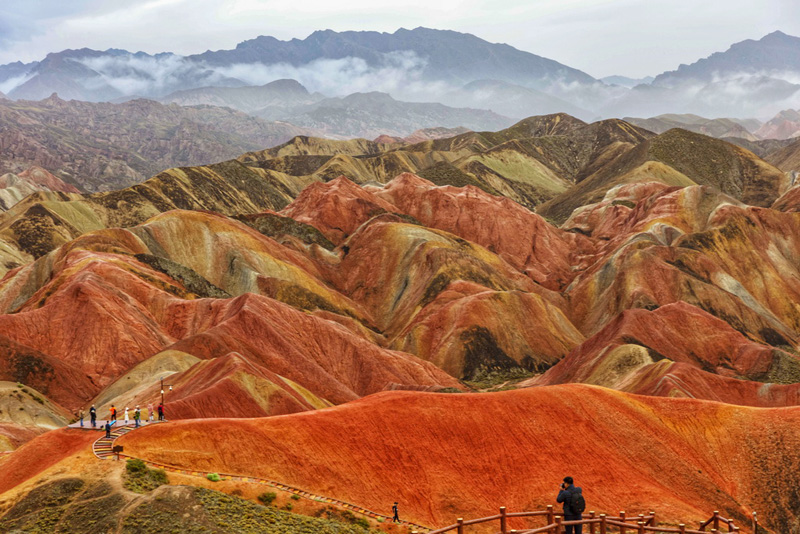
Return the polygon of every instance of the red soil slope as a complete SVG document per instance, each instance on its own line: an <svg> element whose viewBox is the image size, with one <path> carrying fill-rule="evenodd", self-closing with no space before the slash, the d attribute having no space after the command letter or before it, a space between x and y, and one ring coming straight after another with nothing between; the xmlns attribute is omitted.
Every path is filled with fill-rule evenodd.
<svg viewBox="0 0 800 534"><path fill-rule="evenodd" d="M542 375L521 383L522 387L532 385L540 386L578 382L604 386L634 393L672 397L686 397L718 401L750 406L776 407L800 405L800 384L786 383L795 381L799 361L794 355L750 340L723 321L689 304L678 302L650 311L642 309L627 310L598 333L573 350L562 360Z"/></svg>
<svg viewBox="0 0 800 534"><path fill-rule="evenodd" d="M222 357L202 361L183 373L170 377L169 382L174 386L169 395L169 419L178 419L218 417L261 417L299 412L316 408L320 405L311 393L306 393L306 399L300 391L292 389L291 384L278 375L236 353L230 353ZM142 395L141 405L145 404L144 400L157 402L159 395L158 386L154 386L151 391Z"/></svg>
<svg viewBox="0 0 800 534"><path fill-rule="evenodd" d="M439 187L428 181L410 173L404 173L395 178L381 190L376 190L376 195L396 206L396 210L411 216L427 226L447 231L485 247L496 253L515 267L546 287L553 289L564 288L578 272L570 267L581 263L584 256L592 252L593 246L590 240L578 234L565 232L549 224L541 217L508 198L491 195L474 186L458 187L447 186Z"/></svg>
<svg viewBox="0 0 800 534"><path fill-rule="evenodd" d="M19 174L19 177L24 179L29 182L45 188L51 191L57 191L71 193L80 193L77 188L64 182L60 179L44 169L37 166L33 166Z"/></svg>
<svg viewBox="0 0 800 534"><path fill-rule="evenodd" d="M0 422L0 451L4 445L11 447L5 450L13 450L17 448L21 445L31 440L42 433L47 431L40 427L18 425L18 424Z"/></svg>
<svg viewBox="0 0 800 534"><path fill-rule="evenodd" d="M134 456L192 469L263 476L382 511L398 500L407 518L431 525L445 525L458 516L473 517L495 514L499 504L514 509L538 509L553 502L558 483L565 474L573 475L584 490L590 509L643 511L655 508L663 519L698 520L715 509L742 522L753 509L781 533L798 520L793 491L764 491L777 479L785 489L798 487L800 471L787 467L800 465L800 408L766 410L687 400L640 397L589 386L571 385L487 394L439 394L388 392L326 410L266 419L190 421L152 427L125 436L120 442Z"/></svg>
<svg viewBox="0 0 800 534"><path fill-rule="evenodd" d="M16 342L0 334L0 380L26 384L46 395L55 402L67 407L78 406L89 400L96 392L96 387L87 376L78 370L56 358Z"/></svg>
<svg viewBox="0 0 800 534"><path fill-rule="evenodd" d="M315 183L304 189L301 193L281 214L314 226L335 244L339 244L362 224L374 216L382 213L396 211L392 205L379 198L342 176L326 183Z"/></svg>
<svg viewBox="0 0 800 534"><path fill-rule="evenodd" d="M659 364L645 367L635 373L629 380L630 385L618 389L640 394L667 397L687 397L755 407L777 407L800 406L800 383L784 384L764 383L725 377L702 371L691 365L665 362Z"/></svg>
<svg viewBox="0 0 800 534"><path fill-rule="evenodd" d="M37 437L24 445L11 454L0 458L0 495L40 473L64 459L82 450L89 450L90 444L100 436L99 432L69 429L61 429L51 431Z"/></svg>
<svg viewBox="0 0 800 534"><path fill-rule="evenodd" d="M60 362L80 371L73 385L73 397L60 399L68 409L77 409L76 396L89 388L89 398L133 367L166 348L171 347L204 359L220 357L236 351L268 370L296 382L320 397L334 403L346 402L394 384L453 387L458 383L439 369L408 354L383 349L338 323L302 311L272 299L250 293L234 299L198 299L165 275L128 256L75 249L60 257L56 267L49 271L53 276L35 292L18 313L0 315L0 328L18 343L23 343L49 356L39 358L58 371ZM104 247L122 247L129 232L106 232ZM63 389L71 373L52 378ZM91 377L93 384L83 386L84 375ZM35 272L45 262L39 261L30 270ZM288 394L293 395L291 386L284 384ZM230 407L221 407L222 413L230 413ZM6 283L15 284L15 278L9 278Z"/></svg>
<svg viewBox="0 0 800 534"><path fill-rule="evenodd" d="M657 361L665 357L725 376L738 376L759 380L769 377L780 359L795 359L791 355L771 347L753 342L721 320L684 302L665 305L652 311L641 309L627 310L603 329L576 349L543 376L542 384L549 384L586 381L601 364L603 354L614 348L627 344L639 345L649 350L652 358Z"/></svg>
<svg viewBox="0 0 800 534"><path fill-rule="evenodd" d="M458 281L452 283L416 315L408 327L395 338L392 346L430 361L454 376L472 376L479 366L485 363L494 352L495 366L518 365L530 370L543 370L553 365L572 349L583 341L583 337L560 310L536 294L522 291L493 291L474 283Z"/></svg>

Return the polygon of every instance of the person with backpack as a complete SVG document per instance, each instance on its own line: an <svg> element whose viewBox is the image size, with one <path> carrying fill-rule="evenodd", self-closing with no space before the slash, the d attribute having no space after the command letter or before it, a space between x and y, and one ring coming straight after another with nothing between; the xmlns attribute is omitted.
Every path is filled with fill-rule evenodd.
<svg viewBox="0 0 800 534"><path fill-rule="evenodd" d="M139 406L138 405L135 407L134 416L135 428L139 428L141 423L141 411Z"/></svg>
<svg viewBox="0 0 800 534"><path fill-rule="evenodd" d="M395 523L400 523L399 515L398 504L399 503L395 502L392 508L393 516L392 522Z"/></svg>
<svg viewBox="0 0 800 534"><path fill-rule="evenodd" d="M115 424L117 420L116 414L117 416L117 411L114 405L112 405L110 409L110 420L114 422L114 423L111 424Z"/></svg>
<svg viewBox="0 0 800 534"><path fill-rule="evenodd" d="M557 499L557 503L563 503L563 507L564 521L577 521L582 519L582 513L585 511L586 505L582 492L582 488L575 486L572 477L568 476L563 479ZM565 525L566 534L582 534L582 525Z"/></svg>
<svg viewBox="0 0 800 534"><path fill-rule="evenodd" d="M96 412L96 408L94 404L93 403L89 411L91 423L92 427L96 427L96 419L97 415Z"/></svg>

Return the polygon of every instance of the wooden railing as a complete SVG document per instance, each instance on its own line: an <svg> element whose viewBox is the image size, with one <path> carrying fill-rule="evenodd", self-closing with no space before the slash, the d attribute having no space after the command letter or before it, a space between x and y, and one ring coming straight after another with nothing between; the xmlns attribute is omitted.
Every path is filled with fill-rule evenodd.
<svg viewBox="0 0 800 534"><path fill-rule="evenodd" d="M687 528L685 524L680 524L676 527L657 526L656 512L652 511L648 514L628 515L622 510L617 517L590 511L580 520L565 521L563 514L556 512L550 504L546 510L540 511L508 513L505 507L500 507L500 513L496 515L477 519L465 520L459 517L454 524L428 532L427 534L442 534L453 531L459 534L464 534L464 528L468 526L499 521L500 534L562 534L566 525L586 525L589 534L607 534L611 532L618 532L622 534L668 533L687 534L703 534L729 532L740 532L739 527L735 525L733 520L725 518L716 510L708 520L701 522L697 530ZM535 517L545 517L546 525L537 528L518 530L508 528L509 518L532 518ZM754 511L753 516L753 534L758 532L758 520ZM728 530L721 530L724 526ZM411 533L417 534L417 530Z"/></svg>

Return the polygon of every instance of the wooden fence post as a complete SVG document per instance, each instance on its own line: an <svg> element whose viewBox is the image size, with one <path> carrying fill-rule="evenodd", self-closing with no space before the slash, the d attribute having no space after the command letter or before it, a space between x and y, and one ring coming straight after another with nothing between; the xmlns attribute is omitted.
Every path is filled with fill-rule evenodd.
<svg viewBox="0 0 800 534"><path fill-rule="evenodd" d="M649 525L654 527L657 526L656 519L656 513L655 511L651 511L650 513L651 517Z"/></svg>
<svg viewBox="0 0 800 534"><path fill-rule="evenodd" d="M685 524L681 524L683 523L679 524L679 529L681 534L685 533L686 529Z"/></svg>
<svg viewBox="0 0 800 534"><path fill-rule="evenodd" d="M555 523L554 534L562 534L564 531L561 524L562 520L560 516L555 518Z"/></svg>
<svg viewBox="0 0 800 534"><path fill-rule="evenodd" d="M596 526L594 522L590 523L589 528L590 534L596 534ZM589 519L594 521L595 517L595 511L590 511L589 514Z"/></svg>
<svg viewBox="0 0 800 534"><path fill-rule="evenodd" d="M620 514L621 522L624 523L626 522L626 512L624 511L620 511ZM619 527L620 529L620 534L626 534L627 530L625 527Z"/></svg>
<svg viewBox="0 0 800 534"><path fill-rule="evenodd" d="M547 505L547 524L553 524L555 521L553 507L552 505Z"/></svg>
<svg viewBox="0 0 800 534"><path fill-rule="evenodd" d="M639 521L637 522L638 528L638 533L640 534L644 534L645 532L644 527L644 523L643 521Z"/></svg>
<svg viewBox="0 0 800 534"><path fill-rule="evenodd" d="M505 506L501 507L500 508L500 528L501 534L507 534L507 519L506 515L507 511Z"/></svg>
<svg viewBox="0 0 800 534"><path fill-rule="evenodd" d="M757 513L754 511L752 514L752 516L753 534L757 534L758 532L758 522Z"/></svg>
<svg viewBox="0 0 800 534"><path fill-rule="evenodd" d="M457 518L457 532L458 534L462 534L464 533L464 529L463 525L464 519L462 518Z"/></svg>
<svg viewBox="0 0 800 534"><path fill-rule="evenodd" d="M606 514L600 514L600 534L607 534Z"/></svg>
<svg viewBox="0 0 800 534"><path fill-rule="evenodd" d="M715 510L713 513L713 529L718 531L720 526L719 511Z"/></svg>

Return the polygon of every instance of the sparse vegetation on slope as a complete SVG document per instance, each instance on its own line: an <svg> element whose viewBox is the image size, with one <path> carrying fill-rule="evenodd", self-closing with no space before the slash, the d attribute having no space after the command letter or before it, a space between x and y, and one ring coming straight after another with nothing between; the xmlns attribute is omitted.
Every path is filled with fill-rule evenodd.
<svg viewBox="0 0 800 534"><path fill-rule="evenodd" d="M172 534L179 532L201 534L368 534L372 532L368 521L347 511L338 511L332 508L318 510L316 517L299 515L269 506L258 505L244 499L216 491L188 486L163 486L141 495L129 494L113 488L108 482L88 482L80 478L61 478L36 487L4 512L0 511L0 533L24 532L28 534L109 534Z"/></svg>
<svg viewBox="0 0 800 534"><path fill-rule="evenodd" d="M143 461L136 459L130 459L126 461L126 468L124 478L124 484L125 488L136 493L146 493L168 483L168 479L166 473L163 469L156 469L148 468Z"/></svg>

